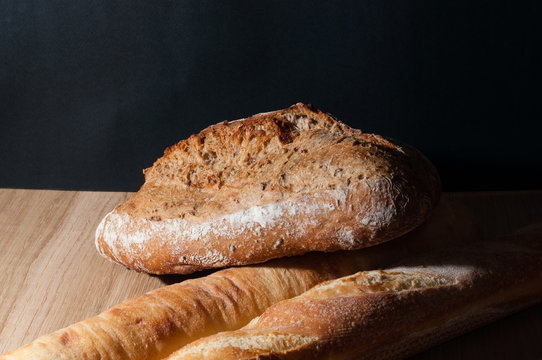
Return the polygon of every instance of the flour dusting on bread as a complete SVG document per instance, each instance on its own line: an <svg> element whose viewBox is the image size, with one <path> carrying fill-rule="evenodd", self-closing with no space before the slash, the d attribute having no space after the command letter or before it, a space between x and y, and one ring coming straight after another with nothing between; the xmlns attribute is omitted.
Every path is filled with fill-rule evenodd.
<svg viewBox="0 0 542 360"><path fill-rule="evenodd" d="M439 198L440 186L436 170L426 158L411 147L348 127L330 115L305 104L297 104L287 109L255 115L246 119L214 125L166 149L164 155L145 171L145 182L139 191L114 209L100 225L96 234L96 243L101 254L133 269L154 273L186 273L208 268L256 263L279 257L298 255L312 251L352 250L373 245L393 239L415 228L426 220Z"/></svg>

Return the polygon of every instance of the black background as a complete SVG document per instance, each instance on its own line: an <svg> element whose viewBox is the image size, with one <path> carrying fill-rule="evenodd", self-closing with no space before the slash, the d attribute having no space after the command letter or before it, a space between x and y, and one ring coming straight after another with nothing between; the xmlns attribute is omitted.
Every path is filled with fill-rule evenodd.
<svg viewBox="0 0 542 360"><path fill-rule="evenodd" d="M0 187L115 190L137 190L143 181L142 169L151 165L165 148L211 124L288 106L299 101L312 103L354 127L407 141L427 154L440 171L445 191L541 189L540 94L535 54L539 47L540 13L537 3L478 1L452 2L430 1L127 1L54 1L0 0Z"/></svg>

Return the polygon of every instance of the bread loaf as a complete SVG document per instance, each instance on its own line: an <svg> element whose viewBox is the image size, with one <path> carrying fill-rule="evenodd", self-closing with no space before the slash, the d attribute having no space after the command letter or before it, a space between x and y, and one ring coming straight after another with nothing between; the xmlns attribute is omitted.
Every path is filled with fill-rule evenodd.
<svg viewBox="0 0 542 360"><path fill-rule="evenodd" d="M416 253L450 243L475 241L479 233L474 220L459 204L442 200L428 223L401 238L373 247L359 250L329 254L311 254L294 258L275 260L261 265L226 269L205 277L186 281L161 288L122 303L99 315L40 338L10 353L0 356L0 360L29 359L144 360L162 358L197 338L221 331L239 329L274 303L300 294L318 283L366 269L376 268L397 260L410 253Z"/></svg>
<svg viewBox="0 0 542 360"><path fill-rule="evenodd" d="M441 249L430 255L405 262L399 266L380 271L366 271L318 285L300 296L276 304L239 331L226 332L196 341L170 356L168 360L221 359L398 359L408 357L436 344L507 315L542 300L542 223L538 228L503 238L498 241L478 243L455 249Z"/></svg>
<svg viewBox="0 0 542 360"><path fill-rule="evenodd" d="M102 255L129 268L154 274L189 273L203 269L257 263L271 259L317 251L353 250L382 243L406 233L421 224L428 216L439 197L440 187L437 172L423 155L409 146L350 128L329 115L310 106L298 104L284 110L261 114L242 120L217 124L169 148L145 173L145 182L139 191L105 217L96 231L96 246Z"/></svg>

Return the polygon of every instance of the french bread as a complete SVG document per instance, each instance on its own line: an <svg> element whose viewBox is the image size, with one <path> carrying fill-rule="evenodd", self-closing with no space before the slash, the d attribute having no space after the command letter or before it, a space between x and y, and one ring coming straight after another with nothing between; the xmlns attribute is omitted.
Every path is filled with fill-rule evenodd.
<svg viewBox="0 0 542 360"><path fill-rule="evenodd" d="M398 239L371 248L327 254L313 254L292 258L274 260L262 265L224 269L208 276L164 287L126 301L99 315L37 339L29 344L4 355L0 355L0 360L31 359L141 360L162 358L186 344L201 337L221 331L238 329L276 302L299 295L320 282L351 274L359 270L376 268L397 260L408 254L421 252L450 243L477 241L479 230L473 218L460 204L443 199L428 222L414 231Z"/></svg>
<svg viewBox="0 0 542 360"><path fill-rule="evenodd" d="M277 303L240 330L222 333L193 342L170 356L168 360L211 359L398 359L405 358L446 340L505 316L542 300L542 225L492 242L483 242L453 249L440 249L429 255L404 262L399 266L381 270L361 272L321 284L297 297Z"/></svg>
<svg viewBox="0 0 542 360"><path fill-rule="evenodd" d="M275 258L298 255L313 251L353 250L378 244L407 233L425 221L438 200L440 185L436 170L424 156L410 146L350 128L328 114L307 105L297 104L284 110L255 115L246 119L214 125L169 148L145 173L145 182L138 192L105 216L96 231L96 247L102 255L129 268L154 274L189 273L204 269L258 263Z"/></svg>

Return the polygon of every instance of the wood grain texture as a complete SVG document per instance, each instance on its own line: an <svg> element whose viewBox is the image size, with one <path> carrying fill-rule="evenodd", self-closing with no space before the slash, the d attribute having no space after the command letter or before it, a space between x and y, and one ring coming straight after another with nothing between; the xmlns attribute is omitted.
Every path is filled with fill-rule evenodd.
<svg viewBox="0 0 542 360"><path fill-rule="evenodd" d="M163 280L143 274L130 271L103 258L96 252L94 244L94 232L101 217L117 204L125 200L128 193L19 190L0 190L0 335L0 353L14 349L40 336L97 314L126 299L164 285Z"/></svg>
<svg viewBox="0 0 542 360"><path fill-rule="evenodd" d="M94 249L94 232L100 219L117 204L123 202L130 193L0 189L0 354L12 350L40 336L97 314L126 299L172 282L179 281L187 277L177 276L155 277L130 271L102 258ZM497 359L527 359L542 358L542 348L538 345L542 339L542 304L420 354L415 359L472 359L486 357ZM477 193L444 194L465 203L481 221L486 236L490 237L505 233L517 227L542 219L542 191L532 192Z"/></svg>

